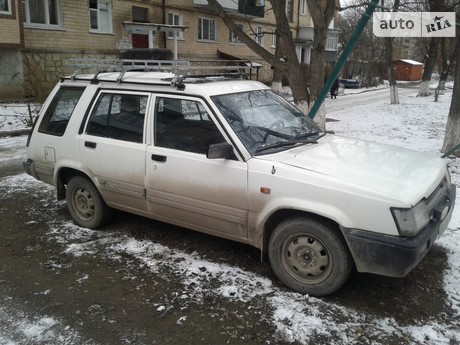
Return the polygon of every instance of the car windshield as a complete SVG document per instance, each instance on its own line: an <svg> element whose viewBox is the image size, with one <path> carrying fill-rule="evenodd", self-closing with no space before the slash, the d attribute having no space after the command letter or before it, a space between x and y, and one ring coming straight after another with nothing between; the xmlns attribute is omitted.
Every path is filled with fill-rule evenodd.
<svg viewBox="0 0 460 345"><path fill-rule="evenodd" d="M310 118L301 112L282 97L271 90L257 90L253 91L240 93L221 95L211 97L214 102L240 139L252 155L271 153L291 148L295 146L310 143L315 143L324 133Z"/></svg>

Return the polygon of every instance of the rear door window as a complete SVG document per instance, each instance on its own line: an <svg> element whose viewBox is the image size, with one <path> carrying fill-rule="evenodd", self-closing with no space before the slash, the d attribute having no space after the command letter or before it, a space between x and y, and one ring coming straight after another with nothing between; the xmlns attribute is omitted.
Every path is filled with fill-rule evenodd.
<svg viewBox="0 0 460 345"><path fill-rule="evenodd" d="M96 136L109 138L138 143L142 143L144 138L144 123L148 99L148 95L131 94L123 93L101 93L92 113L86 130L86 134Z"/></svg>
<svg viewBox="0 0 460 345"><path fill-rule="evenodd" d="M85 88L83 87L63 87L57 92L50 105L47 109L41 122L39 128L39 132L58 136L62 136L64 133L75 108Z"/></svg>

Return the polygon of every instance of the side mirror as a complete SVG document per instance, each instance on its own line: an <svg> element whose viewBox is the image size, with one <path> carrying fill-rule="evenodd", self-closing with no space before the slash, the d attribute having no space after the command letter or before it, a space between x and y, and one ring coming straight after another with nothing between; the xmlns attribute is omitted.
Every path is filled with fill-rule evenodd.
<svg viewBox="0 0 460 345"><path fill-rule="evenodd" d="M226 142L222 142L224 143L212 144L210 145L208 149L207 156L208 159L222 159L222 158L226 159L231 157L233 153L233 149L232 145Z"/></svg>

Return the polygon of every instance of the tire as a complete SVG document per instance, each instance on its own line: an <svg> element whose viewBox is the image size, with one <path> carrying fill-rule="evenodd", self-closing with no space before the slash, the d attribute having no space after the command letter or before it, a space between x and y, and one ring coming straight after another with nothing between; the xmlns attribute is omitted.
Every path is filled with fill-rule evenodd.
<svg viewBox="0 0 460 345"><path fill-rule="evenodd" d="M268 254L272 269L278 278L288 287L300 293L315 296L326 296L336 291L347 281L353 266L353 260L344 239L339 231L317 220L304 217L297 217L284 220L276 227L269 240Z"/></svg>
<svg viewBox="0 0 460 345"><path fill-rule="evenodd" d="M110 208L106 204L92 182L86 178L81 176L74 176L68 182L66 190L66 196L67 206L70 213L76 224L87 228L96 229L103 226L110 220L112 212Z"/></svg>

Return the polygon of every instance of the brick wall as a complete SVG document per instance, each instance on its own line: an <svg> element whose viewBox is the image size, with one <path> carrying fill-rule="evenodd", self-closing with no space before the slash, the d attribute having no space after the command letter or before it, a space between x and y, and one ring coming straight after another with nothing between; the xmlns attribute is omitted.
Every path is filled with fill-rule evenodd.
<svg viewBox="0 0 460 345"><path fill-rule="evenodd" d="M24 71L24 96L36 98L39 101L43 101L62 76L69 76L74 72L74 68L66 65L68 59L75 58L106 59L113 59L115 56L108 54L85 53L73 52L53 52L42 50L23 50L22 55L22 59Z"/></svg>
<svg viewBox="0 0 460 345"><path fill-rule="evenodd" d="M161 0L111 0L112 20L112 33L95 33L90 30L90 19L88 1L61 0L61 11L62 15L60 27L35 27L25 24L23 41L25 47L22 56L24 75L24 91L26 96L43 97L48 93L61 76L73 72L64 66L65 62L68 58L89 56L96 57L117 56L120 48L130 47L130 36L123 27L122 21L132 21L132 6L148 8L150 21L154 23L163 23L164 14ZM229 30L223 22L217 16L202 8L194 7L193 0L167 0L165 10L167 19L167 12L172 11L183 16L183 24L186 28L183 34L183 39L178 42L179 59L217 59L217 50L245 59L249 59L265 66L260 72L260 80L267 82L271 80L272 72L267 64L243 44L237 44L229 42ZM198 20L199 16L215 19L217 24L217 38L215 42L204 42L198 40ZM254 24L263 27L265 31L270 32L275 29L273 16L269 15L264 18L258 18ZM164 40L165 35L161 33L155 33L155 44L160 48L166 47L173 50L173 40L169 39ZM263 46L274 54L271 35L266 35L263 39ZM249 30L249 25L244 23L245 30ZM237 18L243 23L243 18Z"/></svg>
<svg viewBox="0 0 460 345"><path fill-rule="evenodd" d="M11 14L0 14L0 48L6 49L17 48L21 48L23 45L23 34L22 23L23 19L21 10L18 6L18 0L11 0Z"/></svg>
<svg viewBox="0 0 460 345"><path fill-rule="evenodd" d="M20 50L8 50L2 49L0 52L0 100L21 98L24 96L23 83L23 68L21 61L22 60Z"/></svg>

